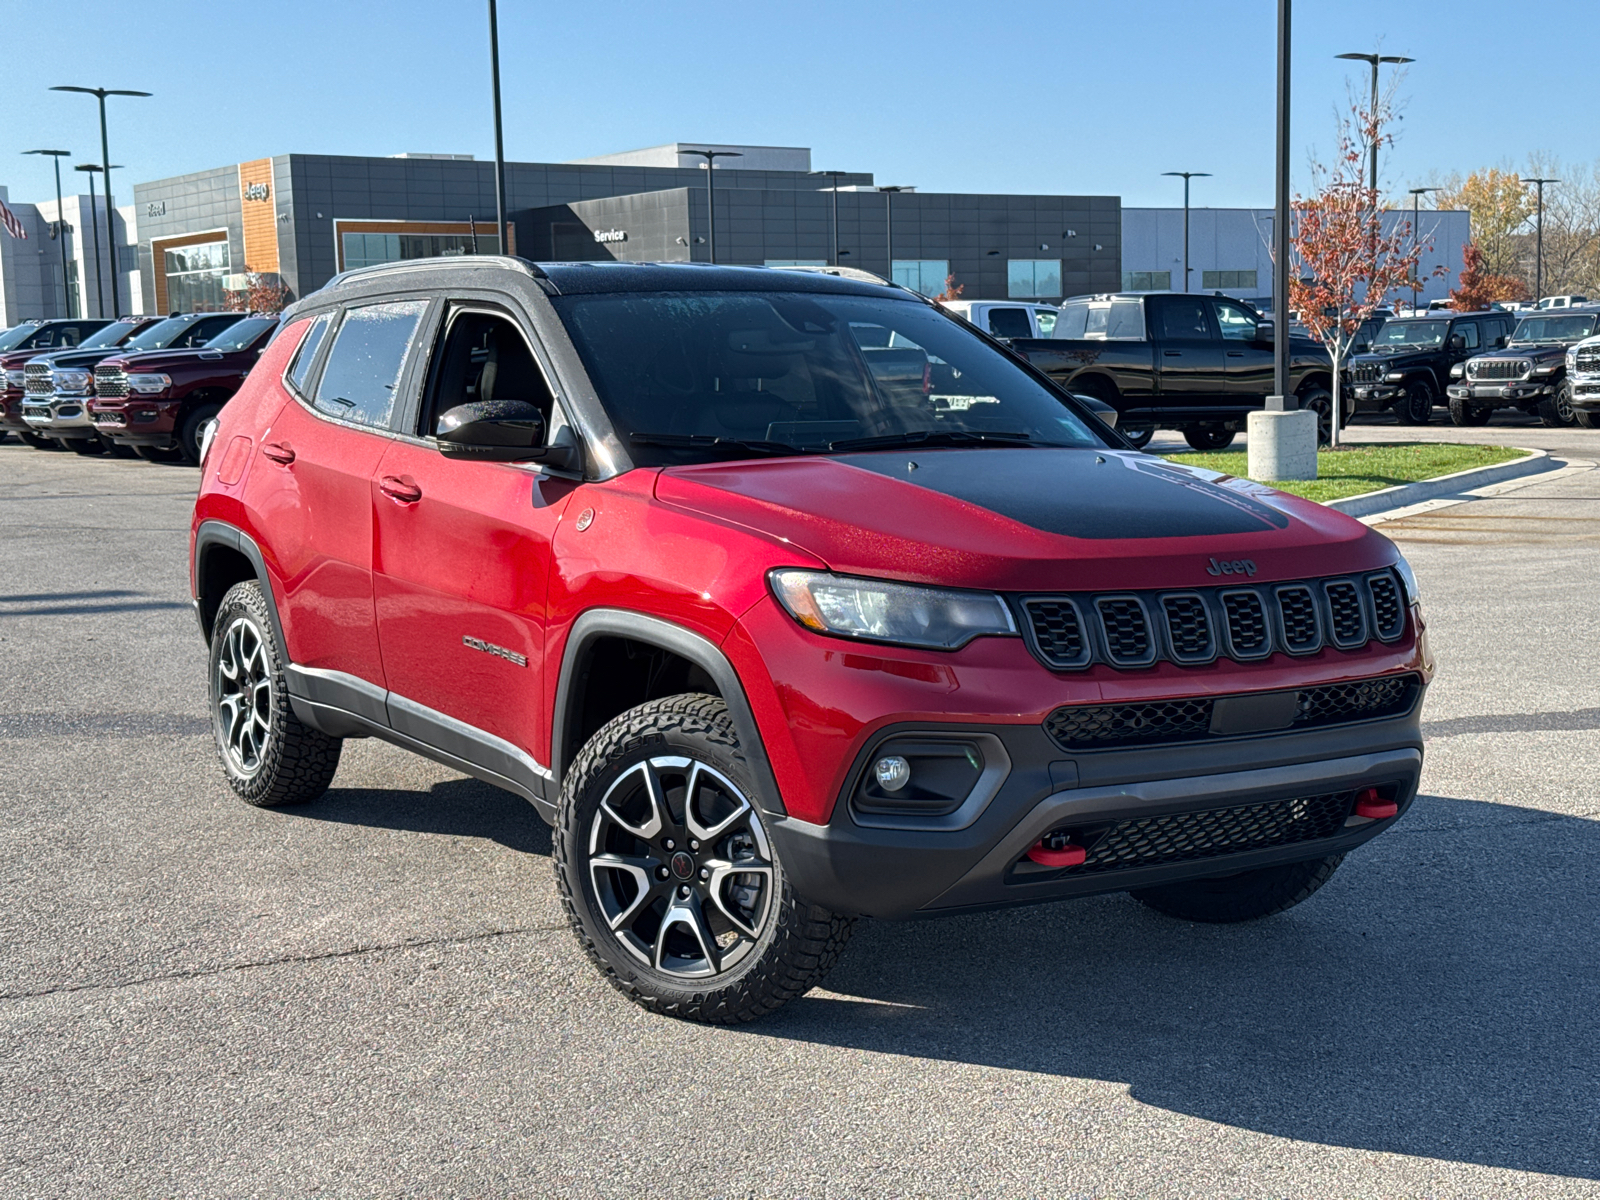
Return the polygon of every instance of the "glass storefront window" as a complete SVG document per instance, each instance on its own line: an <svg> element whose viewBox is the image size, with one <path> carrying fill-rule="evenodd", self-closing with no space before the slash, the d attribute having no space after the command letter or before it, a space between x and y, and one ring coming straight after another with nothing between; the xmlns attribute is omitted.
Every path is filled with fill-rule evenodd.
<svg viewBox="0 0 1600 1200"><path fill-rule="evenodd" d="M943 293L949 273L949 260L894 260L892 266L893 282L930 298Z"/></svg>
<svg viewBox="0 0 1600 1200"><path fill-rule="evenodd" d="M222 281L231 269L230 247L225 240L166 249L163 256L167 283L167 308L172 312L222 311L226 308L227 295Z"/></svg>
<svg viewBox="0 0 1600 1200"><path fill-rule="evenodd" d="M341 235L344 271L391 262L434 257L464 256L474 253L474 240L471 233L458 234L367 233L345 232ZM500 253L498 238L491 223L488 233L480 229L476 237L477 253L491 255Z"/></svg>
<svg viewBox="0 0 1600 1200"><path fill-rule="evenodd" d="M1165 291L1171 290L1171 271L1129 271L1123 273L1123 290L1130 292Z"/></svg>
<svg viewBox="0 0 1600 1200"><path fill-rule="evenodd" d="M1062 295L1060 259L1023 259L1019 260L1008 260L1008 297L1013 298L1056 298Z"/></svg>
<svg viewBox="0 0 1600 1200"><path fill-rule="evenodd" d="M1239 270L1235 271L1202 271L1202 286L1203 290L1256 291L1258 284L1258 272L1254 270Z"/></svg>

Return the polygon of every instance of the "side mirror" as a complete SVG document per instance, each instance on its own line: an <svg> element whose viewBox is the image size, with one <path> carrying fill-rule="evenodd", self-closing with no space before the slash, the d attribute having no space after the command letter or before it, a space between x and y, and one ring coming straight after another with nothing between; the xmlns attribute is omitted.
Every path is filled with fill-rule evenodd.
<svg viewBox="0 0 1600 1200"><path fill-rule="evenodd" d="M1464 351L1466 347L1466 340L1464 334L1457 333L1450 336L1449 341L1449 345L1450 349L1458 351Z"/></svg>
<svg viewBox="0 0 1600 1200"><path fill-rule="evenodd" d="M1504 348L1507 344L1507 339L1505 335L1501 335L1496 337L1493 344L1494 348Z"/></svg>
<svg viewBox="0 0 1600 1200"><path fill-rule="evenodd" d="M536 406L525 401L496 400L471 402L449 409L439 418L436 435L440 452L448 457L491 462L540 462L562 470L578 470L582 462L581 451L569 428L562 428L553 444L545 445L546 427L542 411Z"/></svg>

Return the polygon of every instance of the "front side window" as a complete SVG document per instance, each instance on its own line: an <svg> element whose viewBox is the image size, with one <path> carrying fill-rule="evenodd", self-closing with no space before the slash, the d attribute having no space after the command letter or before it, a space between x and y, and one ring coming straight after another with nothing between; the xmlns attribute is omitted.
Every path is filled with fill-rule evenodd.
<svg viewBox="0 0 1600 1200"><path fill-rule="evenodd" d="M316 318L302 340L287 378L298 391L305 395L317 352L331 325L333 314L325 312Z"/></svg>
<svg viewBox="0 0 1600 1200"><path fill-rule="evenodd" d="M428 303L422 299L366 305L349 309L338 331L316 389L313 404L318 410L351 422L374 427L386 427L392 413L408 351Z"/></svg>
<svg viewBox="0 0 1600 1200"><path fill-rule="evenodd" d="M961 322L915 300L837 294L761 293L578 294L552 298L619 436L640 465L661 465L765 454L839 453L872 448L878 438L915 444L1103 446L1107 444L1049 388Z"/></svg>
<svg viewBox="0 0 1600 1200"><path fill-rule="evenodd" d="M1160 304L1160 326L1163 337L1168 340L1212 340L1212 335L1203 300L1196 298L1171 297Z"/></svg>
<svg viewBox="0 0 1600 1200"><path fill-rule="evenodd" d="M169 311L182 312L215 311L224 308L228 298L223 279L232 270L229 244L224 240L164 250L163 256Z"/></svg>
<svg viewBox="0 0 1600 1200"><path fill-rule="evenodd" d="M1473 321L1458 322L1451 333L1463 335L1466 349L1474 349L1479 347L1479 330L1478 323Z"/></svg>
<svg viewBox="0 0 1600 1200"><path fill-rule="evenodd" d="M1016 299L1053 298L1062 296L1061 259L1014 259L1008 261L1008 297Z"/></svg>
<svg viewBox="0 0 1600 1200"><path fill-rule="evenodd" d="M1237 305L1214 300L1213 307L1222 336L1226 340L1253 341L1258 334L1256 317Z"/></svg>
<svg viewBox="0 0 1600 1200"><path fill-rule="evenodd" d="M892 266L892 278L895 283L926 296L933 297L943 294L950 273L948 260L894 260Z"/></svg>

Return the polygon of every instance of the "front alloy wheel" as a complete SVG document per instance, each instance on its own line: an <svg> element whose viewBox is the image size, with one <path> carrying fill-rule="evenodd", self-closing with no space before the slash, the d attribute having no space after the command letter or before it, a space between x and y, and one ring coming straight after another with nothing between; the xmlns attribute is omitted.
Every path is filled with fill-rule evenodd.
<svg viewBox="0 0 1600 1200"><path fill-rule="evenodd" d="M273 704L272 676L267 660L266 639L252 618L243 614L235 618L222 635L222 643L217 657L214 687L219 725L219 746L235 771L246 779L258 773L270 733Z"/></svg>

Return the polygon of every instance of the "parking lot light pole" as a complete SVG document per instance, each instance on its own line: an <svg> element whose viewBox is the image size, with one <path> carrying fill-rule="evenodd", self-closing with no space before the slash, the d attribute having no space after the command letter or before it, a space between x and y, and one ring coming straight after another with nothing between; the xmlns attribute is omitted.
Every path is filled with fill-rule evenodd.
<svg viewBox="0 0 1600 1200"><path fill-rule="evenodd" d="M1442 189L1435 187L1421 187L1408 189L1413 198L1413 252L1418 247L1419 199L1421 195L1431 193ZM1419 289L1414 266L1413 271L1413 314L1417 309L1418 293Z"/></svg>
<svg viewBox="0 0 1600 1200"><path fill-rule="evenodd" d="M888 268L885 278L893 284L892 200L893 194L910 189L901 185L883 185L878 189L885 194L886 206L886 253Z"/></svg>
<svg viewBox="0 0 1600 1200"><path fill-rule="evenodd" d="M78 164L75 169L88 175L91 199L92 238L96 281L97 316L103 319L105 306L102 271L98 241L98 219L95 207L96 200L95 175L103 169L99 164Z"/></svg>
<svg viewBox="0 0 1600 1200"><path fill-rule="evenodd" d="M1562 181L1552 178L1527 178L1520 181L1524 184L1533 184L1537 186L1536 263L1535 305L1543 299L1542 270L1542 238L1543 192L1545 184L1555 184Z"/></svg>
<svg viewBox="0 0 1600 1200"><path fill-rule="evenodd" d="M1389 56L1353 52L1336 55L1338 59L1368 62L1371 68L1371 114L1376 115L1379 101L1379 63L1398 65L1414 62L1414 59L1402 56ZM1370 147L1370 187L1375 197L1378 189L1378 144L1375 138Z"/></svg>
<svg viewBox="0 0 1600 1200"><path fill-rule="evenodd" d="M151 93L135 90L92 88L77 86L56 86L49 90L80 93L96 96L98 100L102 149L102 170L104 175L105 204L107 216L108 260L112 286L113 317L120 317L120 296L118 281L113 200L105 102L108 96L151 97Z"/></svg>
<svg viewBox="0 0 1600 1200"><path fill-rule="evenodd" d="M64 219L60 171L60 158L71 155L71 151L56 149L37 149L24 152L29 155L50 156L53 161L55 176L57 207L55 226L55 235L59 245L63 288L63 302L68 318L79 315L72 312L71 295L65 245L66 223Z"/></svg>
<svg viewBox="0 0 1600 1200"><path fill-rule="evenodd" d="M689 150L683 152L705 157L707 173L708 227L708 250L710 263L714 265L716 261L714 226L714 199L713 176L715 158L723 157L743 157L742 152L715 150Z"/></svg>
<svg viewBox="0 0 1600 1200"><path fill-rule="evenodd" d="M502 112L500 83L496 0L488 0L488 12L491 60L491 79L495 151L494 170L496 199L498 250L501 255L509 254L506 218Z"/></svg>
<svg viewBox="0 0 1600 1200"><path fill-rule="evenodd" d="M1190 239L1190 179L1196 177L1210 177L1210 173L1202 172L1181 172L1174 171L1162 173L1164 176L1181 177L1184 181L1184 248L1183 259L1184 293L1190 292L1190 275L1191 271L1189 263Z"/></svg>
<svg viewBox="0 0 1600 1200"><path fill-rule="evenodd" d="M838 179L841 172L829 170L827 171L810 171L810 175L827 176L831 178L832 222L832 252L830 265L838 266L839 250L838 205Z"/></svg>

